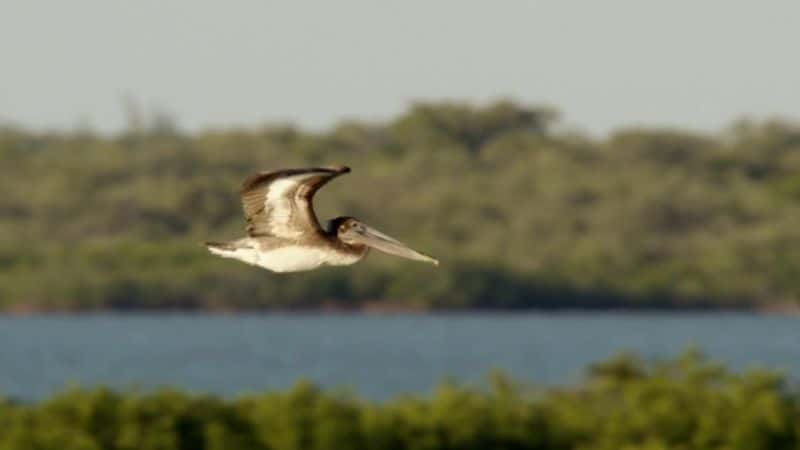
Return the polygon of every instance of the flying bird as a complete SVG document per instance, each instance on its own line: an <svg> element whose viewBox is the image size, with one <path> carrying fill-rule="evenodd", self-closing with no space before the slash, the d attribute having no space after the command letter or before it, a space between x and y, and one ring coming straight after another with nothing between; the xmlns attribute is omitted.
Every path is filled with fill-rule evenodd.
<svg viewBox="0 0 800 450"><path fill-rule="evenodd" d="M438 260L414 250L401 242L366 225L353 217L343 216L328 221L324 227L320 225L313 209L313 196L323 186L333 179L351 171L348 167L328 168L300 168L258 173L249 177L244 181L240 192L246 223L247 236L230 242L207 242L206 246L212 254L241 261L276 272L292 272L312 270L324 265L341 266L354 264L364 258L371 248L396 256L438 265Z"/></svg>

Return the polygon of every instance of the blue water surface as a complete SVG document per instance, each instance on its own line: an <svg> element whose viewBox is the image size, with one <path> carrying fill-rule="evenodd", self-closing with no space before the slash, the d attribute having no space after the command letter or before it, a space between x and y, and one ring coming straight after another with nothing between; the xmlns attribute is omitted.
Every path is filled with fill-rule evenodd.
<svg viewBox="0 0 800 450"><path fill-rule="evenodd" d="M347 387L364 396L380 399L407 392L426 393L445 377L476 383L495 367L519 378L544 384L559 384L577 381L586 365L624 350L632 350L648 358L674 357L691 344L737 369L757 366L783 370L793 378L800 378L800 318L752 314L710 313L633 314L629 313L526 313L383 316L363 315L239 315L222 316L183 314L150 315L0 316L0 395L27 400L39 399L70 384L149 388L165 386L230 395L289 386L302 377L328 387Z"/></svg>

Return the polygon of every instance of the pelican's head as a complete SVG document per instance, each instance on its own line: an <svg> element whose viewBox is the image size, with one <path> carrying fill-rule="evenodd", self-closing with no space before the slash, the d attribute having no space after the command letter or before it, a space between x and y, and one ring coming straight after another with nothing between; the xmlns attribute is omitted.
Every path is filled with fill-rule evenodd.
<svg viewBox="0 0 800 450"><path fill-rule="evenodd" d="M328 233L335 236L342 242L348 245L372 248L393 255L409 259L426 262L439 266L439 261L433 258L412 249L403 243L368 226L356 219L351 217L339 217L328 222Z"/></svg>

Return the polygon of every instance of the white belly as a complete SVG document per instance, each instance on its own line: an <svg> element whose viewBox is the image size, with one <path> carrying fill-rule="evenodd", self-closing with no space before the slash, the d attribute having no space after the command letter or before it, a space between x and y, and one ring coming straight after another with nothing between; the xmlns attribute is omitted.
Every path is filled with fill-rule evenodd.
<svg viewBox="0 0 800 450"><path fill-rule="evenodd" d="M275 272L291 272L312 270L324 265L350 265L360 260L363 255L357 255L326 249L298 246L287 246L273 249L263 250L252 248L240 248L233 250L210 249L212 253L223 257L237 259L252 265L262 267Z"/></svg>

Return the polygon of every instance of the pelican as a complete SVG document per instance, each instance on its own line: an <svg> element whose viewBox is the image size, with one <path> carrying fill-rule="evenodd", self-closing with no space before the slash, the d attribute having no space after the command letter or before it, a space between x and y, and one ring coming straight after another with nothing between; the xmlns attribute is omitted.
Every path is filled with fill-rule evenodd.
<svg viewBox="0 0 800 450"><path fill-rule="evenodd" d="M335 218L327 222L324 228L319 223L313 209L313 196L323 186L336 177L350 172L349 167L289 169L258 173L249 177L244 181L240 192L246 223L247 236L230 242L206 242L206 246L212 254L237 260L275 272L292 272L312 270L324 265L339 266L352 265L365 257L371 248L396 256L438 265L438 260L414 250L401 242L366 225L353 217L345 216Z"/></svg>

